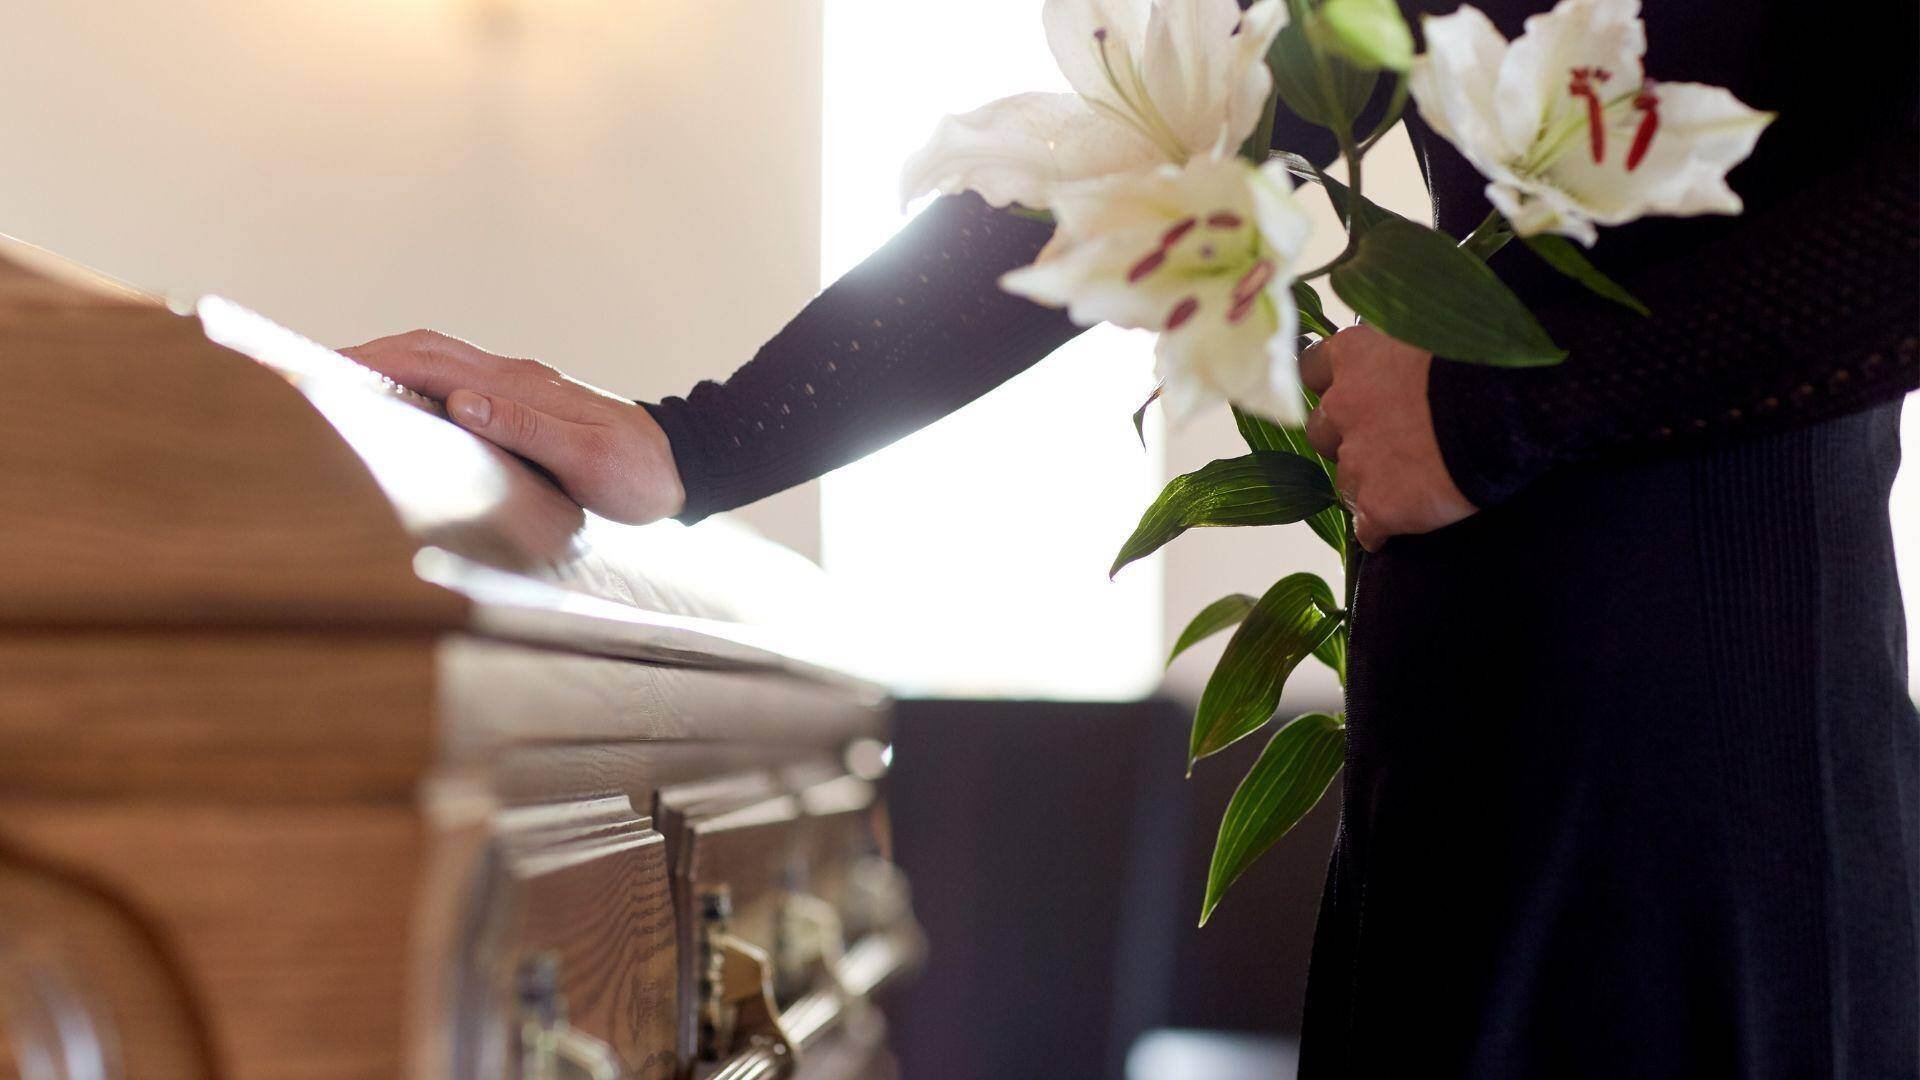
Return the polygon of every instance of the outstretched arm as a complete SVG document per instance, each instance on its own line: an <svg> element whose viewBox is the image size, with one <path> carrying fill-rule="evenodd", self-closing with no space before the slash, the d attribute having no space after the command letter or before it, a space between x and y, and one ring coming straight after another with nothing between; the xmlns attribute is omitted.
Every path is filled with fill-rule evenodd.
<svg viewBox="0 0 1920 1080"><path fill-rule="evenodd" d="M579 383L536 361L499 356L443 334L417 330L345 350L348 355L406 385L447 401L449 415L461 425L542 466L583 506L613 520L639 524L672 515L690 523L822 475L953 411L1025 369L1079 332L1065 315L999 290L998 276L1032 260L1051 234L1051 225L988 207L975 194L941 197L875 253L816 297L747 363L724 382L701 382L686 396L643 405Z"/></svg>
<svg viewBox="0 0 1920 1080"><path fill-rule="evenodd" d="M971 193L941 197L871 256L819 294L747 363L724 382L702 382L686 395L647 406L671 442L688 498L680 519L690 522L761 498L844 465L959 408L1032 365L1080 332L1063 314L1001 291L999 275L1032 261L1051 234L1050 225L990 207Z"/></svg>

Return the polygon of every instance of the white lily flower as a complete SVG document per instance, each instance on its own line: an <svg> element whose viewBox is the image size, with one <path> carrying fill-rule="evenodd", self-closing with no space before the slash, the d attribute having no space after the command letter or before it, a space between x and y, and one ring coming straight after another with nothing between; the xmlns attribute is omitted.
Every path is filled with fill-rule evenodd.
<svg viewBox="0 0 1920 1080"><path fill-rule="evenodd" d="M1646 41L1638 0L1563 0L1548 13L1527 18L1522 36L1509 44L1481 11L1469 6L1423 22L1427 51L1412 64L1409 87L1425 122L1459 149L1490 181L1485 194L1519 234L1557 233L1592 245L1598 225L1617 225L1648 215L1738 214L1743 204L1725 181L1726 173L1749 155L1772 114L1748 108L1725 89L1696 83L1652 82L1641 70Z"/></svg>
<svg viewBox="0 0 1920 1080"><path fill-rule="evenodd" d="M928 144L910 158L902 175L902 205L928 191L976 190L991 206L1019 203L1033 209L1049 208L1048 188L1058 183L1182 163L1224 141L1237 147L1257 124L1272 83L1264 55L1287 17L1284 0L1259 0L1242 12L1234 0L1045 0L1042 18L1052 52L1074 93L1025 93L1002 99L968 113L942 118Z"/></svg>
<svg viewBox="0 0 1920 1080"><path fill-rule="evenodd" d="M1085 326L1101 322L1160 332L1155 353L1163 403L1173 423L1184 421L1203 405L1224 399L1267 418L1295 425L1305 420L1296 360L1297 315L1290 287L1298 258L1310 231L1309 218L1294 197L1291 177L1278 161L1256 168L1223 145L1183 165L1062 185L1052 191L1057 232L1035 263L1002 276L1003 288L1042 303L1066 307L1072 320Z"/></svg>

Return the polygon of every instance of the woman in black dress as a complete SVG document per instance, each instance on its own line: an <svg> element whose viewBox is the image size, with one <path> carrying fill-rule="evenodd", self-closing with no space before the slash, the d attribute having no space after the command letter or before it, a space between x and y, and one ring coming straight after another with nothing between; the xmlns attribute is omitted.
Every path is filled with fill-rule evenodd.
<svg viewBox="0 0 1920 1080"><path fill-rule="evenodd" d="M1315 437L1380 463L1356 497L1382 532L1360 582L1353 629L1342 820L1314 943L1302 1075L1920 1077L1920 724L1906 690L1905 634L1887 517L1902 395L1920 384L1920 253L1915 6L1909 2L1816 12L1778 0L1658 0L1648 12L1648 68L1719 85L1780 117L1732 180L1748 208L1738 219L1646 220L1607 232L1594 260L1654 309L1647 320L1578 292L1514 245L1493 260L1571 357L1554 369L1493 369L1437 360L1370 331L1345 333L1315 352L1305 375L1329 392ZM821 475L957 408L1024 369L1078 332L1063 315L1001 292L995 279L1034 258L1050 228L963 195L943 197L817 299L727 381L643 407L431 333L363 345L358 358L448 402L461 423L545 465L584 505L621 520L705 517ZM1412 117L1441 229L1462 236L1487 213L1481 176ZM1480 5L1509 38L1546 0L1494 0ZM1331 158L1324 132L1282 121L1275 146Z"/></svg>

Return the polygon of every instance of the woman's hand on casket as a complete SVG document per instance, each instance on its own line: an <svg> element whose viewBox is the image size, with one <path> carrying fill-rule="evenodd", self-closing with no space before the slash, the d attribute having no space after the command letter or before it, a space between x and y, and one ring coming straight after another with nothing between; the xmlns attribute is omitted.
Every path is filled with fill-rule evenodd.
<svg viewBox="0 0 1920 1080"><path fill-rule="evenodd" d="M445 402L449 416L462 427L545 468L571 497L591 512L619 522L640 524L678 514L684 503L684 492L668 439L648 411L632 401L579 382L537 361L504 357L435 331L416 330L341 350L346 355L408 387Z"/></svg>

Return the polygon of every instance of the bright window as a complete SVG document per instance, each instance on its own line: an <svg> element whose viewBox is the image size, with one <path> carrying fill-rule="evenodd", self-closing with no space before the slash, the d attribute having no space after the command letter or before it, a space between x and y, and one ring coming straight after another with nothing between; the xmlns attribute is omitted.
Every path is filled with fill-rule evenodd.
<svg viewBox="0 0 1920 1080"><path fill-rule="evenodd" d="M874 638L864 648L875 672L902 689L918 693L1124 699L1150 691L1159 679L1161 570L1156 559L1109 582L1104 569L1160 482L1159 452L1142 450L1128 418L1151 387L1150 338L1103 327L1082 336L1027 373L955 415L825 479L822 510L822 560ZM908 219L898 207L897 182L903 160L924 142L938 118L1020 90L1065 88L1044 44L1035 0L978 0L964 5L922 0L826 0L823 105L823 280L830 281L878 246Z"/></svg>

